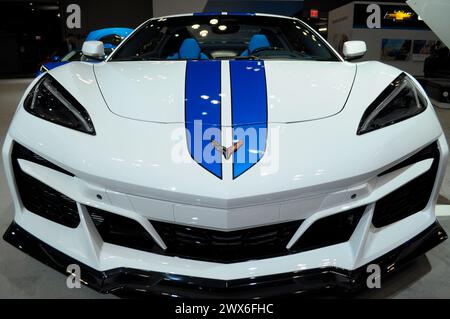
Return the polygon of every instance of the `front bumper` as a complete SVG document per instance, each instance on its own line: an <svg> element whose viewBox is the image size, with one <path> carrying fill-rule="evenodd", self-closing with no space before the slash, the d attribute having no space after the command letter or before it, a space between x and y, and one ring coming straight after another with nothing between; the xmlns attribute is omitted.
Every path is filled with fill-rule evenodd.
<svg viewBox="0 0 450 319"><path fill-rule="evenodd" d="M308 292L326 289L334 289L346 292L353 292L363 289L370 273L365 265L351 271L333 267L327 267L288 273L235 280L218 280L195 277L174 275L167 273L147 271L129 268L118 268L105 271L99 271L85 265L48 245L29 233L17 224L12 223L4 235L4 239L12 245L63 274L67 274L67 267L72 264L80 265L81 282L101 293L110 293L123 297L140 297L152 294L167 296L189 298L263 298ZM370 263L380 266L382 278L395 272L417 257L431 249L443 241L447 239L447 235L438 222L435 223L407 242Z"/></svg>

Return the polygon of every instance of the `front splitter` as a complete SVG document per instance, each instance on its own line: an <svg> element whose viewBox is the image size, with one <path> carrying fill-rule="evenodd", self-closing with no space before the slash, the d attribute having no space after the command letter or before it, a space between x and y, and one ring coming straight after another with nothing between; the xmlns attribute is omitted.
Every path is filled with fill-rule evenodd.
<svg viewBox="0 0 450 319"><path fill-rule="evenodd" d="M123 297L143 297L151 295L158 295L189 298L215 298L225 299L278 297L307 292L316 292L326 289L331 289L343 292L354 292L365 288L367 279L371 273L367 272L368 264L351 271L334 267L320 268L295 272L226 281L220 280L186 276L128 268L118 268L105 271L99 271L82 263L59 251L32 235L14 222L9 227L4 236L4 240L29 255L62 273L67 274L67 267L74 264L79 265L81 272L81 282L101 293L110 293ZM447 235L437 221L424 231L400 246L370 263L379 265L383 277L392 274L413 260L447 239Z"/></svg>

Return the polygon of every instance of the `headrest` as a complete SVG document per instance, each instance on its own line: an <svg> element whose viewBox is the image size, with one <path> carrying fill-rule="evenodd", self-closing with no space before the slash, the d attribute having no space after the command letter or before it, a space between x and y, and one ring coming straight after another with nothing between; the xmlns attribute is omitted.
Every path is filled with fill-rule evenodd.
<svg viewBox="0 0 450 319"><path fill-rule="evenodd" d="M254 34L250 40L248 47L250 53L254 51L256 49L261 48L270 47L270 44L266 36L262 34Z"/></svg>
<svg viewBox="0 0 450 319"><path fill-rule="evenodd" d="M183 42L181 46L180 45L179 54L181 59L198 59L200 56L201 50L199 45L197 41L193 38L188 38L183 41Z"/></svg>

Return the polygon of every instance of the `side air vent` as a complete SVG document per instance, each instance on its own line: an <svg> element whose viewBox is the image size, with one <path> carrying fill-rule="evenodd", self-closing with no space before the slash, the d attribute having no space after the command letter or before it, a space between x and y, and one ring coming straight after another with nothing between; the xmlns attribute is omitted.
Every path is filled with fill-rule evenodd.
<svg viewBox="0 0 450 319"><path fill-rule="evenodd" d="M76 202L59 192L25 173L21 169L17 159L25 159L72 176L74 176L20 145L14 142L11 158L16 183L21 200L25 208L29 211L40 216L52 221L71 228L75 228L79 225L80 220Z"/></svg>
<svg viewBox="0 0 450 319"><path fill-rule="evenodd" d="M437 143L433 144L399 164L397 166L403 167L425 159L432 158L433 162L431 167L428 171L406 184L379 200L375 203L375 209L372 221L373 225L378 228L386 226L412 215L424 209L429 202L435 181L438 168L440 155Z"/></svg>

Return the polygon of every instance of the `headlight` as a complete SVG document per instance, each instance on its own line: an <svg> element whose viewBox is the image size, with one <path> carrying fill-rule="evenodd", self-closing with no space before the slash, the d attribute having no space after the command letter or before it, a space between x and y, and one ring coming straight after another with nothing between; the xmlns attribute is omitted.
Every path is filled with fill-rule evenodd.
<svg viewBox="0 0 450 319"><path fill-rule="evenodd" d="M48 121L76 130L90 134L95 136L95 130L89 115L87 111L81 105L69 92L50 75L45 75L35 86L30 92L25 100L24 105L25 110L34 115Z"/></svg>
<svg viewBox="0 0 450 319"><path fill-rule="evenodd" d="M359 135L379 129L399 122L414 116L424 111L427 105L427 101L410 78L405 74L403 73L395 79L367 109L363 115L357 133Z"/></svg>

